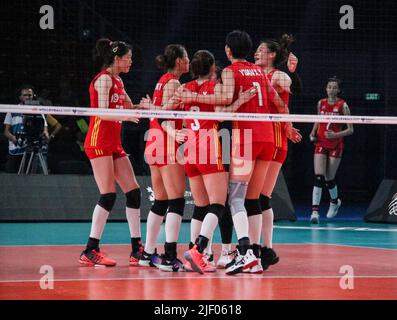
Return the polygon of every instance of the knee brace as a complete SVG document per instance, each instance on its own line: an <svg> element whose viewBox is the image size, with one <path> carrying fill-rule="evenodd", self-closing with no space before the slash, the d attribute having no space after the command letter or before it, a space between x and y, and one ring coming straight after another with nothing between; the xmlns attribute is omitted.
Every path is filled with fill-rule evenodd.
<svg viewBox="0 0 397 320"><path fill-rule="evenodd" d="M195 206L194 209L192 219L194 219L202 222L204 220L205 216L208 212L209 207L208 205L203 207Z"/></svg>
<svg viewBox="0 0 397 320"><path fill-rule="evenodd" d="M335 180L329 180L331 181L327 181L326 180L325 185L328 189L333 189L336 185L336 184Z"/></svg>
<svg viewBox="0 0 397 320"><path fill-rule="evenodd" d="M178 199L173 199L168 201L169 205L168 212L172 212L177 214L181 216L183 216L184 209L185 203L185 199L183 198L176 198Z"/></svg>
<svg viewBox="0 0 397 320"><path fill-rule="evenodd" d="M167 211L168 207L168 200L155 200L153 206L151 207L151 211L156 214L160 216L164 217Z"/></svg>
<svg viewBox="0 0 397 320"><path fill-rule="evenodd" d="M262 212L260 204L259 199L245 199L245 203L244 204L247 212L247 216L249 216L260 215Z"/></svg>
<svg viewBox="0 0 397 320"><path fill-rule="evenodd" d="M229 184L229 197L228 201L230 208L230 209L232 216L240 212L245 212L246 210L245 209L244 202L248 186L248 183L242 182L234 182L230 181Z"/></svg>
<svg viewBox="0 0 397 320"><path fill-rule="evenodd" d="M141 204L141 196L140 189L138 188L128 192L125 194L126 198L126 205L128 208L139 209Z"/></svg>
<svg viewBox="0 0 397 320"><path fill-rule="evenodd" d="M325 177L322 175L315 175L314 187L315 186L321 188L324 186L325 182Z"/></svg>
<svg viewBox="0 0 397 320"><path fill-rule="evenodd" d="M107 193L105 194L101 194L99 199L98 204L100 206L104 209L109 212L112 210L115 203L116 197L116 193Z"/></svg>
<svg viewBox="0 0 397 320"><path fill-rule="evenodd" d="M262 194L261 194L259 199L260 201L261 210L264 211L272 208L270 202L270 198Z"/></svg>
<svg viewBox="0 0 397 320"><path fill-rule="evenodd" d="M213 203L215 204L210 204L208 211L208 212L212 213L216 215L219 220L221 216L222 216L225 209L225 206L221 204Z"/></svg>

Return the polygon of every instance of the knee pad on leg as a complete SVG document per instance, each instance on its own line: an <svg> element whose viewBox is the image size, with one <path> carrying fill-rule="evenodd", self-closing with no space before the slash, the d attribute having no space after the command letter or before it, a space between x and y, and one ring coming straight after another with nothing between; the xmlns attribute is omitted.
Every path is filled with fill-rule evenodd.
<svg viewBox="0 0 397 320"><path fill-rule="evenodd" d="M183 198L179 198L175 199L169 200L169 205L168 212L172 212L177 214L181 216L183 216L184 209L185 205L185 199Z"/></svg>
<svg viewBox="0 0 397 320"><path fill-rule="evenodd" d="M261 194L259 199L260 201L261 210L264 211L272 208L270 202L270 198L262 194Z"/></svg>
<svg viewBox="0 0 397 320"><path fill-rule="evenodd" d="M116 197L116 193L107 193L105 194L101 194L99 199L98 204L100 206L104 209L109 212L113 209L115 203Z"/></svg>
<svg viewBox="0 0 397 320"><path fill-rule="evenodd" d="M329 181L325 181L325 186L329 189L333 189L336 185L336 184L335 180L331 180Z"/></svg>
<svg viewBox="0 0 397 320"><path fill-rule="evenodd" d="M247 216L249 216L260 215L262 211L261 208L260 204L259 199L245 199L245 203L244 204L247 212Z"/></svg>
<svg viewBox="0 0 397 320"><path fill-rule="evenodd" d="M156 214L160 216L164 217L167 211L168 207L168 200L155 200L153 206L151 207L151 211Z"/></svg>
<svg viewBox="0 0 397 320"><path fill-rule="evenodd" d="M246 212L245 208L244 203L247 190L248 186L248 184L243 182L231 182L233 181L229 182L229 200L228 198L230 209L232 216L240 212Z"/></svg>
<svg viewBox="0 0 397 320"><path fill-rule="evenodd" d="M325 182L325 177L322 175L315 175L314 187L315 186L321 188L324 186Z"/></svg>
<svg viewBox="0 0 397 320"><path fill-rule="evenodd" d="M194 209L192 219L194 219L202 222L204 220L205 216L208 212L209 207L208 205L203 207L195 206Z"/></svg>
<svg viewBox="0 0 397 320"><path fill-rule="evenodd" d="M141 193L139 188L127 192L125 195L126 197L126 205L128 208L139 209L141 204Z"/></svg>
<svg viewBox="0 0 397 320"><path fill-rule="evenodd" d="M222 216L225 209L225 206L221 204L213 203L215 204L210 204L208 211L208 212L212 213L216 215L219 220L221 216Z"/></svg>

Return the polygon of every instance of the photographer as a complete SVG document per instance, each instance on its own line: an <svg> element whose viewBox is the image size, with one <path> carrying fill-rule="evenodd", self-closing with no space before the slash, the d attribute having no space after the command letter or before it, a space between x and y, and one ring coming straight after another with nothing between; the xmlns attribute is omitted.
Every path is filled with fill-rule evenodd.
<svg viewBox="0 0 397 320"><path fill-rule="evenodd" d="M25 115L18 113L7 113L4 122L4 135L9 141L9 152L6 164L5 171L7 173L17 173L24 153L26 149L27 144L24 125ZM19 105L29 104L35 104L33 87L30 85L23 85L18 91ZM44 124L41 135L45 141L49 141L48 129L46 120L44 116L42 116Z"/></svg>

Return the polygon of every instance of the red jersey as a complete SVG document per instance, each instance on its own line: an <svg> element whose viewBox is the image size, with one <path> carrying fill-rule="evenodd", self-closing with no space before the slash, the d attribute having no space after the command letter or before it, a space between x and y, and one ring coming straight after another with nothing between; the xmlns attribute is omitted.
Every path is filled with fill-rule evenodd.
<svg viewBox="0 0 397 320"><path fill-rule="evenodd" d="M112 151L120 148L121 144L121 139L120 135L121 129L121 121L113 121L103 120L96 116L90 116L90 120L88 132L85 139L84 148L93 149L104 149ZM92 81L89 88L90 98L90 104L91 108L99 108L98 99L98 93L94 85L95 81L104 74L110 76L112 83L109 93L108 109L123 109L125 100L124 87L120 78L112 76L107 70L104 70L98 74Z"/></svg>
<svg viewBox="0 0 397 320"><path fill-rule="evenodd" d="M189 82L185 84L186 89L199 94L205 95L209 94L214 94L214 90L217 82L209 80L199 85L195 79L194 81ZM207 120L187 119L186 124L187 128L193 130L198 135L198 130L203 129L209 130L214 128L214 126L217 126L218 122L217 120ZM215 112L215 105L196 103L194 105L188 104L184 104L184 111L194 111L211 112Z"/></svg>
<svg viewBox="0 0 397 320"><path fill-rule="evenodd" d="M287 150L288 148L288 141L285 129L285 123L279 122L273 122L274 144L275 148L278 148L283 150ZM282 99L284 103L288 106L289 100L289 92L285 91L281 92L283 93L279 93L280 98ZM275 104L269 99L269 101L270 113L274 114L278 114L278 110ZM280 70L274 69L267 74L267 81L268 79L270 86L272 82L272 78L275 72Z"/></svg>
<svg viewBox="0 0 397 320"><path fill-rule="evenodd" d="M157 161L149 160L147 159L151 165L163 165L168 164L167 155L171 154L175 155L178 145L175 141L170 141L171 137L165 132L159 123L157 119L150 119L150 127L146 143L146 150L151 144L156 143L157 146L153 152L147 155L153 158L159 156L164 156L162 163L157 163ZM163 98L164 88L169 81L175 79L175 76L169 73L165 73L159 80L156 85L152 98L153 104L156 106L162 106L163 102ZM182 120L179 119L174 121L175 123L175 129L182 129L183 124ZM162 136L161 141L157 141L159 134ZM175 157L171 155L171 161Z"/></svg>
<svg viewBox="0 0 397 320"><path fill-rule="evenodd" d="M318 144L326 148L334 149L335 148L343 148L343 138L329 139L325 137L325 132L328 131L339 132L343 130L344 124L336 123L320 123L318 128L317 137L317 144ZM338 99L334 104L330 104L327 98L320 100L320 107L319 114L324 115L343 115L343 107L346 102L342 99Z"/></svg>
<svg viewBox="0 0 397 320"><path fill-rule="evenodd" d="M226 68L232 70L234 74L235 86L233 100L234 103L239 95L240 88L245 91L254 86L258 91L257 96L252 99L239 107L237 113L269 113L269 108L268 104L266 80L263 70L258 66L249 62L235 62ZM233 129L240 129L239 134L232 138L235 144L244 144L244 129L252 129L252 142L274 142L272 122L237 121L233 121Z"/></svg>

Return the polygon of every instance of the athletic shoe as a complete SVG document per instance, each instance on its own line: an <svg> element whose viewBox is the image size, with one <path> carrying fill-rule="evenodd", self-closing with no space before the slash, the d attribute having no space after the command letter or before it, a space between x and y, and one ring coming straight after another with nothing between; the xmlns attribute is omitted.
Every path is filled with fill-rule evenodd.
<svg viewBox="0 0 397 320"><path fill-rule="evenodd" d="M238 254L236 258L230 263L226 266L226 274L229 275L233 275L241 272L245 269L253 267L257 265L258 264L258 260L251 249L248 249L245 255L241 255L238 251Z"/></svg>
<svg viewBox="0 0 397 320"><path fill-rule="evenodd" d="M319 224L319 213L316 211L312 211L312 213L310 219L310 223L313 224Z"/></svg>
<svg viewBox="0 0 397 320"><path fill-rule="evenodd" d="M236 255L236 251L230 250L222 250L220 257L216 264L217 268L222 269L224 269L226 266L227 265L232 262Z"/></svg>
<svg viewBox="0 0 397 320"><path fill-rule="evenodd" d="M170 260L166 259L165 255L162 255L161 259L161 263L156 266L162 271L169 272L177 272L184 271L183 263L178 259L177 258Z"/></svg>
<svg viewBox="0 0 397 320"><path fill-rule="evenodd" d="M211 264L205 264L207 265L203 266L203 269L202 269L204 273L210 273L215 272L217 271L216 267L209 265ZM192 269L191 265L189 261L185 261L187 262L183 265L184 271L189 272L194 272L193 267Z"/></svg>
<svg viewBox="0 0 397 320"><path fill-rule="evenodd" d="M79 259L79 263L85 266L100 266L111 267L116 265L116 261L106 257L106 255L104 252L98 251L94 249L87 253L85 253L85 251L82 252Z"/></svg>
<svg viewBox="0 0 397 320"><path fill-rule="evenodd" d="M258 257L258 264L255 266L250 268L244 269L243 268L243 273L260 274L264 271L263 270L261 263L261 261Z"/></svg>
<svg viewBox="0 0 397 320"><path fill-rule="evenodd" d="M132 251L130 255L129 264L131 266L138 266L139 264L140 259L144 251L143 245L138 248L140 249L136 251Z"/></svg>
<svg viewBox="0 0 397 320"><path fill-rule="evenodd" d="M203 269L204 267L207 263L203 260L204 254L199 252L197 248L197 245L194 245L193 248L185 252L184 255L185 259L190 263L191 267L194 271L199 273L202 274L204 273Z"/></svg>
<svg viewBox="0 0 397 320"><path fill-rule="evenodd" d="M214 254L209 254L205 252L204 251L204 256L203 258L210 266L215 267Z"/></svg>
<svg viewBox="0 0 397 320"><path fill-rule="evenodd" d="M271 264L272 265L273 265L279 262L279 258L277 255L277 254L272 248L262 247L261 250L261 263L263 270L267 270Z"/></svg>
<svg viewBox="0 0 397 320"><path fill-rule="evenodd" d="M156 251L152 254L150 254L145 251L143 251L139 259L139 263L138 261L139 266L152 267L156 267L161 263L161 259L159 255L157 253L157 249L154 250Z"/></svg>
<svg viewBox="0 0 397 320"><path fill-rule="evenodd" d="M329 209L327 213L327 218L334 218L336 216L341 205L341 200L339 199L337 199L337 203L336 204L331 202L330 205Z"/></svg>

